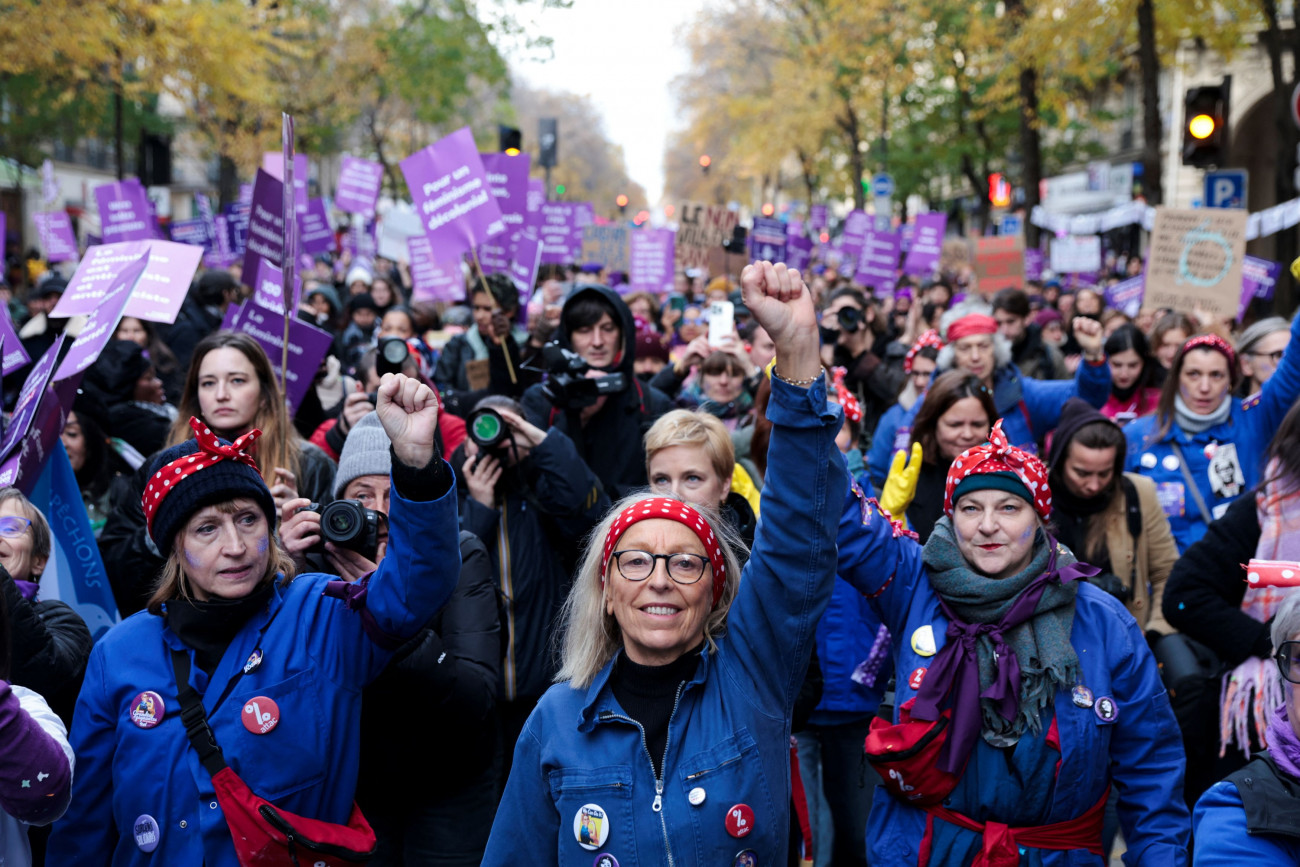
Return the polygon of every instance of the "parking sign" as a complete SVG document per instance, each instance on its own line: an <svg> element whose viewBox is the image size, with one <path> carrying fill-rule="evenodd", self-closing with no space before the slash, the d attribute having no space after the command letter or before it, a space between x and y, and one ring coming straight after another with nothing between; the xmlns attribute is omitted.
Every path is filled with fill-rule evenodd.
<svg viewBox="0 0 1300 867"><path fill-rule="evenodd" d="M1248 171L1244 169L1231 169L1206 172L1204 179L1204 202L1206 207L1243 209L1247 208Z"/></svg>

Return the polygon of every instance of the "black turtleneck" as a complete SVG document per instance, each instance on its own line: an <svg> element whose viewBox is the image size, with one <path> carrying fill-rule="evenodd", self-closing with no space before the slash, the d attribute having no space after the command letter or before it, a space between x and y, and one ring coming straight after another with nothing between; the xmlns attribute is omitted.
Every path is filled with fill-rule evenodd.
<svg viewBox="0 0 1300 867"><path fill-rule="evenodd" d="M273 582L267 582L247 596L236 600L213 599L206 601L178 598L166 602L166 623L187 647L194 649L196 664L210 677L231 642L248 620L266 605L273 593Z"/></svg>
<svg viewBox="0 0 1300 867"><path fill-rule="evenodd" d="M1106 572L1112 571L1108 549L1105 545L1090 559L1085 545L1090 519L1106 510L1118 492L1118 482L1112 484L1096 497L1086 498L1077 496L1071 493L1066 483L1053 473L1049 478L1053 497L1053 521L1056 525L1056 539L1071 549L1078 559L1086 561Z"/></svg>
<svg viewBox="0 0 1300 867"><path fill-rule="evenodd" d="M668 727L677 699L678 689L695 675L700 657L701 644L669 664L658 666L641 665L630 660L625 652L620 655L611 673L610 683L614 696L629 717L641 724L656 776L660 778L667 743Z"/></svg>

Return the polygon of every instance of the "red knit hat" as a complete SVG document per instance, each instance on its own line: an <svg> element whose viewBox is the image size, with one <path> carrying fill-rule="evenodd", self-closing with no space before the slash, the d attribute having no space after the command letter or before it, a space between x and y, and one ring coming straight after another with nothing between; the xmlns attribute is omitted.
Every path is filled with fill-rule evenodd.
<svg viewBox="0 0 1300 867"><path fill-rule="evenodd" d="M992 477L980 488L995 487L1013 491L1029 500L1040 517L1045 520L1050 516L1052 499L1046 468L1036 456L1010 444L998 419L990 433L989 442L966 450L955 459L948 473L945 487L944 514L952 516L956 489L969 477L984 475L1000 477L1006 482L995 483Z"/></svg>
<svg viewBox="0 0 1300 867"><path fill-rule="evenodd" d="M958 319L950 324L947 331L947 337L949 344L967 336L985 334L996 334L998 330L997 321L992 317L984 314L972 313Z"/></svg>

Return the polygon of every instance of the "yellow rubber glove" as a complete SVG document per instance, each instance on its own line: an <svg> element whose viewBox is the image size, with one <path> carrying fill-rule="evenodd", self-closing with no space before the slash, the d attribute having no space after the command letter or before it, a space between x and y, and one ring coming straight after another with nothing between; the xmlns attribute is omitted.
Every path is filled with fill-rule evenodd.
<svg viewBox="0 0 1300 867"><path fill-rule="evenodd" d="M900 450L894 454L886 482L878 498L879 505L896 520L906 525L906 511L914 498L922 462L922 448L919 442L912 445L910 463L906 451Z"/></svg>

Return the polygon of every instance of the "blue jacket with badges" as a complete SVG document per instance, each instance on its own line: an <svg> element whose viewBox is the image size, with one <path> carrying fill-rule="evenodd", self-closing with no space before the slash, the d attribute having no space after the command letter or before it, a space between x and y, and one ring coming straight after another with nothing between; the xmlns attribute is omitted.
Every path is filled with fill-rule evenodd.
<svg viewBox="0 0 1300 867"><path fill-rule="evenodd" d="M811 656L814 628L831 595L835 569L837 508L849 483L833 439L843 423L840 408L828 404L821 380L806 391L774 380L768 416L773 422L771 454L754 546L715 653L702 650L695 676L681 687L669 724L661 778L656 779L640 726L623 712L609 684L612 660L584 691L562 682L549 688L528 720L517 743L512 771L499 807L483 864L588 867L603 854L622 864L730 865L742 850L754 850L759 865L783 864L787 856L790 778L790 713ZM609 835L597 853L578 844L579 817L585 806L602 813ZM739 839L727 833L727 816L742 804L753 810L752 830Z"/></svg>
<svg viewBox="0 0 1300 867"><path fill-rule="evenodd" d="M1300 350L1287 349L1275 371L1259 393L1238 403L1234 398L1229 419L1200 433L1189 434L1174 422L1163 436L1159 436L1157 415L1141 417L1123 428L1127 439L1126 470L1153 479L1180 553L1204 536L1208 525L1192 495L1188 492L1182 465L1184 460L1213 520L1221 516L1229 503L1242 493L1251 490L1261 481L1266 451L1274 434L1300 393ZM1235 465L1239 468L1238 483L1225 485L1224 477L1231 474L1220 447L1230 444L1235 448ZM1292 346L1300 345L1300 316L1291 325ZM1175 453L1175 442L1183 454L1182 461Z"/></svg>
<svg viewBox="0 0 1300 867"><path fill-rule="evenodd" d="M197 865L237 867L238 859L210 778L186 737L170 655L171 649L188 650L160 617L142 610L111 630L92 650L70 737L78 762L71 807L54 829L47 856L49 865ZM330 575L306 574L274 590L268 607L253 616L235 637L210 678L194 663L189 681L202 696L207 715L226 760L255 793L296 814L341 824L348 820L357 783L362 688L380 674L391 656L366 635L362 612L350 610L344 601L322 595ZM392 489L388 554L370 580L362 604L375 626L396 640L414 635L450 598L458 581L460 562L455 485L439 499L428 502L411 502ZM278 704L280 722L265 735L254 735L240 722L244 704L261 696ZM139 728L130 719L134 698L146 689L163 698L163 718L155 728ZM157 848L150 854L139 849L132 830L141 816L153 817L159 829ZM260 645L262 664L244 676L227 700L214 707L224 688Z"/></svg>
<svg viewBox="0 0 1300 867"><path fill-rule="evenodd" d="M1072 397L1079 397L1096 408L1102 407L1110 397L1111 381L1109 367L1105 361L1094 363L1080 361L1073 380L1039 380L1023 376L1014 363L997 368L994 375L993 394L994 404L1003 422L1003 429L1011 444L1036 454L1038 450L1037 443L1058 425L1063 404ZM868 469L873 486L878 490L883 489L895 448L895 434L903 427L910 429L923 402L924 398L892 420L893 429L885 426L892 417L887 413L878 424L867 459Z"/></svg>
<svg viewBox="0 0 1300 867"><path fill-rule="evenodd" d="M1037 813L1045 825L1075 819L1097 804L1112 782L1118 790L1120 820L1128 850L1123 859L1131 867L1174 867L1187 864L1189 821L1182 795L1184 760L1182 744L1165 689L1140 628L1120 602L1087 582L1079 585L1071 636L1082 670L1082 682L1097 698L1110 697L1117 712L1104 719L1094 706L1078 707L1069 690L1059 689L1054 704L1054 721L1037 734L1026 732L1014 750L996 750L980 741L964 775L946 805L977 820L1017 824L1015 816L988 810L988 804L1003 804L1006 810ZM913 699L934 655L917 654L913 637L923 629L932 633L935 650L946 644L948 623L922 562L922 547L907 536L896 536L866 498L852 491L845 499L839 535L839 574L869 598L895 638L892 650L897 671L896 708ZM873 864L918 864L920 843L927 838L927 812L889 797L883 788L876 793L868 824L868 861ZM931 866L969 864L982 849L979 835L936 818L931 833ZM1103 858L1086 852L1030 849L1022 864L1046 867L1104 866ZM1035 755L1037 775L1029 780L1016 774L1022 751ZM1008 805L1008 793L1036 792L1021 805Z"/></svg>

